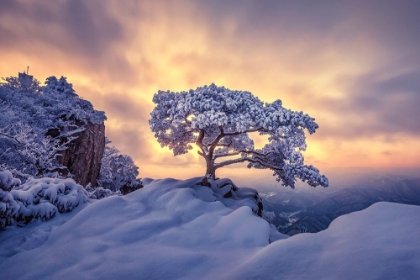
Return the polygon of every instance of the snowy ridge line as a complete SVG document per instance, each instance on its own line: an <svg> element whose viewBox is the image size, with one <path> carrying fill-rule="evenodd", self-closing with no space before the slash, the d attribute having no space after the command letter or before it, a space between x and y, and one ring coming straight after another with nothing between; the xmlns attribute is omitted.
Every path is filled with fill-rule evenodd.
<svg viewBox="0 0 420 280"><path fill-rule="evenodd" d="M0 240L11 240L11 236L26 236L20 241L15 241L14 246L0 247L0 270L4 279L213 279L402 279L420 279L420 246L414 246L418 242L420 207L387 203L378 203L362 211L342 216L335 220L327 230L314 234L305 233L290 237L277 233L282 239L270 243L271 229L268 223L254 214L248 205L240 205L240 201L215 194L212 188L198 185L201 177L182 181L171 179L154 180L145 178L143 189L124 196L114 196L89 203L75 215L60 215L54 220L38 224L35 231L31 226L20 228L12 227L0 233Z"/></svg>

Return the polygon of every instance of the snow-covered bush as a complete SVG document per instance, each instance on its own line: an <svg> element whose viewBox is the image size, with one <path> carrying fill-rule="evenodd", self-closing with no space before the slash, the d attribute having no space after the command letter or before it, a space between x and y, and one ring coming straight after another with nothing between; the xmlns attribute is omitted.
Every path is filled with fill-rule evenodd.
<svg viewBox="0 0 420 280"><path fill-rule="evenodd" d="M106 188L100 187L92 188L90 184L84 188L87 191L89 200L90 199L100 199L105 198L111 196L117 195L121 195L121 193L120 191L116 191L116 192L109 189L104 189Z"/></svg>
<svg viewBox="0 0 420 280"><path fill-rule="evenodd" d="M124 194L138 189L142 187L141 181L137 178L139 174L138 168L134 163L131 157L126 155L122 155L119 150L114 147L108 145L111 143L107 138L107 144L105 147L104 154L102 158L100 175L98 179L98 182L101 187L105 189L108 189L114 192L116 191L120 191Z"/></svg>
<svg viewBox="0 0 420 280"><path fill-rule="evenodd" d="M1 172L0 173L0 229L5 227L6 225L10 224L14 216L18 212L19 208L17 203L12 196L9 191L13 188L14 185L18 185L20 183L18 179L13 178L12 173L6 170Z"/></svg>
<svg viewBox="0 0 420 280"><path fill-rule="evenodd" d="M106 118L103 112L94 110L90 102L82 99L76 94L71 84L64 78L48 77L43 87L36 79L24 73L20 73L18 77L9 77L4 79L4 83L0 84L0 107L1 111L0 118L0 164L10 170L19 172L33 176L40 177L65 169L62 165L58 164L57 157L61 156L61 152L68 148L68 144L77 138L72 134L84 130L84 126L88 123L102 123ZM69 172L61 172L66 175Z"/></svg>
<svg viewBox="0 0 420 280"><path fill-rule="evenodd" d="M16 223L18 224L27 223L35 219L47 220L55 216L57 212L63 213L71 211L80 204L86 202L87 198L87 193L82 186L78 185L71 179L48 178L34 179L28 179L24 184L20 185L20 180L13 177L11 171L5 170L0 173L0 229L8 225Z"/></svg>
<svg viewBox="0 0 420 280"><path fill-rule="evenodd" d="M315 132L318 127L313 118L302 112L296 112L283 108L281 100L277 100L272 103L264 103L249 92L243 91L234 91L212 84L186 92L159 91L153 98L153 102L157 104L151 113L150 126L161 146L168 146L173 152L175 156L186 153L192 149L192 144L196 144L199 149L198 153L206 160L206 177L215 178L215 173L218 168L237 163L248 162L248 168L271 169L276 177L284 185L294 187L296 180L299 179L314 187L320 185L324 187L328 186L328 179L313 166L304 164L304 158L301 152L306 150L305 129L311 134ZM261 149L255 148L253 140L249 137L249 133L258 133L262 135L268 135L268 143Z"/></svg>

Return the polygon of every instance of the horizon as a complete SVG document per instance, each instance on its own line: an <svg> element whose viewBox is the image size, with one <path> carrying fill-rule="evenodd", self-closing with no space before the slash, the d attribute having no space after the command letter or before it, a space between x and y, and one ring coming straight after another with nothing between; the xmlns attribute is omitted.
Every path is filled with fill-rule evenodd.
<svg viewBox="0 0 420 280"><path fill-rule="evenodd" d="M285 108L304 112L315 118L319 128L315 134L307 136L308 149L304 154L306 163L314 165L331 180L343 173L349 175L368 172L412 176L420 175L420 112L417 107L420 103L420 66L420 20L417 16L420 5L414 1L374 1L367 3L360 1L310 4L260 1L246 1L239 5L232 1L134 2L130 4L107 1L100 5L96 2L65 1L57 3L39 2L7 1L0 4L0 33L3 39L0 43L0 77L15 76L29 65L29 74L43 83L48 76L66 76L78 95L91 102L97 110L105 110L107 136L120 151L132 157L139 167L140 177L162 178L171 177L182 179L204 175L204 162L194 153L175 157L169 149L160 147L148 126L149 114L153 110L152 97L159 90L182 91L212 83L232 89L249 91L266 103L281 98ZM248 169L242 164L219 170L217 176L238 178L240 184L257 181L272 185L277 184L269 171Z"/></svg>

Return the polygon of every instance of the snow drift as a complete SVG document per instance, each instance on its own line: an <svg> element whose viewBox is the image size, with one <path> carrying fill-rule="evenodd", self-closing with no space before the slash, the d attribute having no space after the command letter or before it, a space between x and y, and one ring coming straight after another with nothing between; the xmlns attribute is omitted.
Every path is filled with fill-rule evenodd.
<svg viewBox="0 0 420 280"><path fill-rule="evenodd" d="M144 179L145 188L123 196L111 196L77 208L78 213L58 214L56 218L44 223L32 224L22 228L10 227L0 233L0 243L9 245L0 247L0 270L4 279L223 279L301 279L309 277L313 279L420 279L420 248L419 243L420 223L418 219L420 207L387 203L378 203L363 211L340 217L332 223L329 229L315 234L301 234L289 238L274 231L266 221L256 216L244 200L224 200L210 188L196 185L201 178L179 181L173 179L155 180Z"/></svg>

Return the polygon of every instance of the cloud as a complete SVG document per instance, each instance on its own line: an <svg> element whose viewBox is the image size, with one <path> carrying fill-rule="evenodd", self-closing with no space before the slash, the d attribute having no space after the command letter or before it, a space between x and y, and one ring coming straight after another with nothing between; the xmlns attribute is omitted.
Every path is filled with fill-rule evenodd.
<svg viewBox="0 0 420 280"><path fill-rule="evenodd" d="M154 106L151 101L154 93L160 90L181 91L212 83L235 89L248 90L267 103L281 98L285 107L298 111L303 111L316 118L320 128L314 135L308 136L307 161L321 167L348 166L420 166L420 161L414 157L420 153L416 145L420 139L419 104L420 23L418 2L406 0L398 1L250 1L97 1L13 1L5 0L0 2L0 76L15 75L29 64L31 73L42 81L49 75L67 76L79 95L92 102L97 109L105 111L108 117L106 132L117 148L133 157L140 166L142 176L157 176L162 173L176 178L180 174L202 174L203 164L193 152L176 158L169 150L160 148L148 126L149 114ZM232 174L243 169L233 167L226 170ZM189 166L185 173L180 166Z"/></svg>
<svg viewBox="0 0 420 280"><path fill-rule="evenodd" d="M116 147L122 152L130 155L133 159L147 161L153 159L153 153L150 147L150 138L153 137L148 124L150 108L149 104L140 101L126 94L104 91L99 92L86 86L76 88L76 92L81 95L86 99L91 101L96 109L105 111L108 120L106 122L106 136L112 141L112 145Z"/></svg>
<svg viewBox="0 0 420 280"><path fill-rule="evenodd" d="M60 64L68 69L78 68L90 73L93 78L102 75L99 79L112 78L128 83L133 83L134 73L132 66L119 50L119 43L126 41L128 36L120 18L115 17L109 12L111 2L103 3L99 1L62 0L53 2L37 1L1 1L0 36L5 39L0 40L0 48L7 51L11 54L19 53L27 58L27 63L33 61L33 68L39 67L42 61L48 61L52 64L50 68ZM67 76L70 71L62 74Z"/></svg>
<svg viewBox="0 0 420 280"><path fill-rule="evenodd" d="M390 135L401 134L419 137L420 133L420 112L417 107L420 102L420 83L417 78L420 74L420 69L413 69L398 73L398 68L394 69L383 69L377 72L371 72L361 76L341 78L336 81L338 87L345 95L341 97L322 97L311 94L309 88L305 93L301 88L298 97L302 103L313 107L326 116L321 119L322 124L320 130L326 138L339 138L340 140L360 138L369 138L379 135Z"/></svg>
<svg viewBox="0 0 420 280"><path fill-rule="evenodd" d="M15 34L13 43L19 48L24 47L25 43L29 43L35 41L41 42L47 46L58 48L63 52L67 52L73 54L82 54L97 58L102 58L110 44L122 39L124 36L122 27L116 20L109 16L105 8L107 5L93 5L89 6L85 1L76 0L72 1L56 1L52 3L41 1L5 1L2 5L1 13L3 17L0 27L5 34ZM2 41L2 47L11 42L9 41Z"/></svg>

